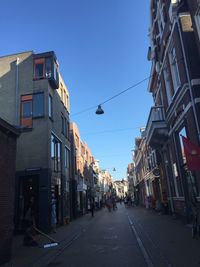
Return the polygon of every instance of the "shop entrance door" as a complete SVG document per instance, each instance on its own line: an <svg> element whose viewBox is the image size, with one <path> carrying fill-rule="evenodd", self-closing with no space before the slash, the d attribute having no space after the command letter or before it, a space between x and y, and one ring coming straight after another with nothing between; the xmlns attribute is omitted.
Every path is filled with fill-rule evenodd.
<svg viewBox="0 0 200 267"><path fill-rule="evenodd" d="M23 220L29 204L31 198L35 199L34 200L34 204L35 216L36 225L38 225L38 214L39 206L38 208L39 202L39 175L30 175L26 176L22 176L20 177L19 200L19 210L18 208L19 214L19 220L20 228L23 229Z"/></svg>

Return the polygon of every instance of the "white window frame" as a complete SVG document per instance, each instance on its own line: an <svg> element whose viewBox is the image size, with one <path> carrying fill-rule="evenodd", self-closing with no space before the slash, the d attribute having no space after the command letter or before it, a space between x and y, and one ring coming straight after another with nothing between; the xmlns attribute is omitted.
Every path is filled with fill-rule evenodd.
<svg viewBox="0 0 200 267"><path fill-rule="evenodd" d="M163 69L163 73L164 77L165 85L167 97L168 103L168 107L171 104L173 96L172 88L171 85L172 87L170 80L170 70L169 66L167 66L166 62L165 65Z"/></svg>
<svg viewBox="0 0 200 267"><path fill-rule="evenodd" d="M173 84L174 88L174 92L175 92L179 89L181 84L180 79L179 69L178 66L176 53L174 45L172 44L169 48L168 54L169 58L170 67L171 71Z"/></svg>

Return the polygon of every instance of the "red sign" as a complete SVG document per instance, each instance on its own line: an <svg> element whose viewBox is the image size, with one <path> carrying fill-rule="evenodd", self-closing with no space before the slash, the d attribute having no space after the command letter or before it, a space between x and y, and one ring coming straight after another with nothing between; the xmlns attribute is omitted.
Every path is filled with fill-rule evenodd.
<svg viewBox="0 0 200 267"><path fill-rule="evenodd" d="M189 170L193 171L200 170L200 147L194 144L187 138L183 136L182 137L183 145L186 159L187 165Z"/></svg>

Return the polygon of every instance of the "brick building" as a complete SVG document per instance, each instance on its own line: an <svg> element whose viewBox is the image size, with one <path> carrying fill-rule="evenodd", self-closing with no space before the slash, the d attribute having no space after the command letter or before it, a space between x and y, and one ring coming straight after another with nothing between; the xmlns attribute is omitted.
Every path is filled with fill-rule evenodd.
<svg viewBox="0 0 200 267"><path fill-rule="evenodd" d="M95 197L95 193L94 190L97 177L95 170L95 164L94 166L95 161L93 156L87 144L81 140L81 136L77 125L74 122L70 124L71 142L71 155L72 169L71 167L72 172L71 176L72 194L72 217L77 217L78 215L82 215L86 213L88 208L88 202L90 201L91 197Z"/></svg>
<svg viewBox="0 0 200 267"><path fill-rule="evenodd" d="M151 22L149 34L151 43L148 54L148 59L152 61L151 74L148 89L152 94L154 101L154 105L151 109L147 123L146 132L146 141L149 146L153 148L160 157L160 173L164 176L167 188L168 199L170 210L174 213L184 216L189 220L191 207L189 192L191 187L195 187L198 193L200 189L200 173L195 171L191 172L188 170L183 151L183 147L181 135L185 136L196 145L200 145L200 122L199 79L200 75L199 66L200 61L195 31L192 22L190 10L186 1L156 1L152 0L150 5L151 17ZM164 190L161 187L161 199Z"/></svg>
<svg viewBox="0 0 200 267"><path fill-rule="evenodd" d="M190 141L198 146L200 145L200 103L199 99L200 73L199 68L200 58L199 31L200 33L199 14L200 7L197 1L193 0L189 1L165 1L161 0L157 1L153 0L150 3L151 24L149 29L150 45L148 52L148 60L152 61L148 90L152 95L154 101L154 105L150 111L145 130L141 137L137 138L135 144L135 158L136 192L141 204L147 204L146 199L150 196L157 203L161 203L161 209L164 205L168 205L169 211L175 214L186 217L189 222L191 218L191 191L197 192L196 200L199 201L200 183L200 171L190 171L188 168L183 147L182 136L187 137ZM156 206L151 203L147 205Z"/></svg>
<svg viewBox="0 0 200 267"><path fill-rule="evenodd" d="M0 265L5 262L9 260L11 256L11 251L13 230L14 216L14 205L13 207L14 200L15 186L16 154L16 140L19 135L19 133L17 129L13 127L4 120L0 119L0 179L0 212L1 216L0 225Z"/></svg>

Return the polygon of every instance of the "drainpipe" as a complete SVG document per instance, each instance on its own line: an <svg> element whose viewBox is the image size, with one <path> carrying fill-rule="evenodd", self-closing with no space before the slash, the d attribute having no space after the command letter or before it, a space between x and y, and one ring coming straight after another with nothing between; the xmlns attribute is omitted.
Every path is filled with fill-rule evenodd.
<svg viewBox="0 0 200 267"><path fill-rule="evenodd" d="M19 59L17 56L16 63L16 73L15 88L15 116L16 114L15 120L15 124L18 125L19 123L18 124L19 119L18 104L18 100L19 84L19 71L18 67L19 63Z"/></svg>
<svg viewBox="0 0 200 267"><path fill-rule="evenodd" d="M180 37L181 45L183 54L185 69L186 69L186 73L188 82L190 95L191 99L192 105L194 116L196 126L198 134L198 139L200 143L200 131L197 117L195 105L194 98L193 94L192 89L190 78L189 71L187 63L187 58L184 47L183 43L183 39L181 29L179 20L178 16L176 16L177 26L178 24L178 29Z"/></svg>

